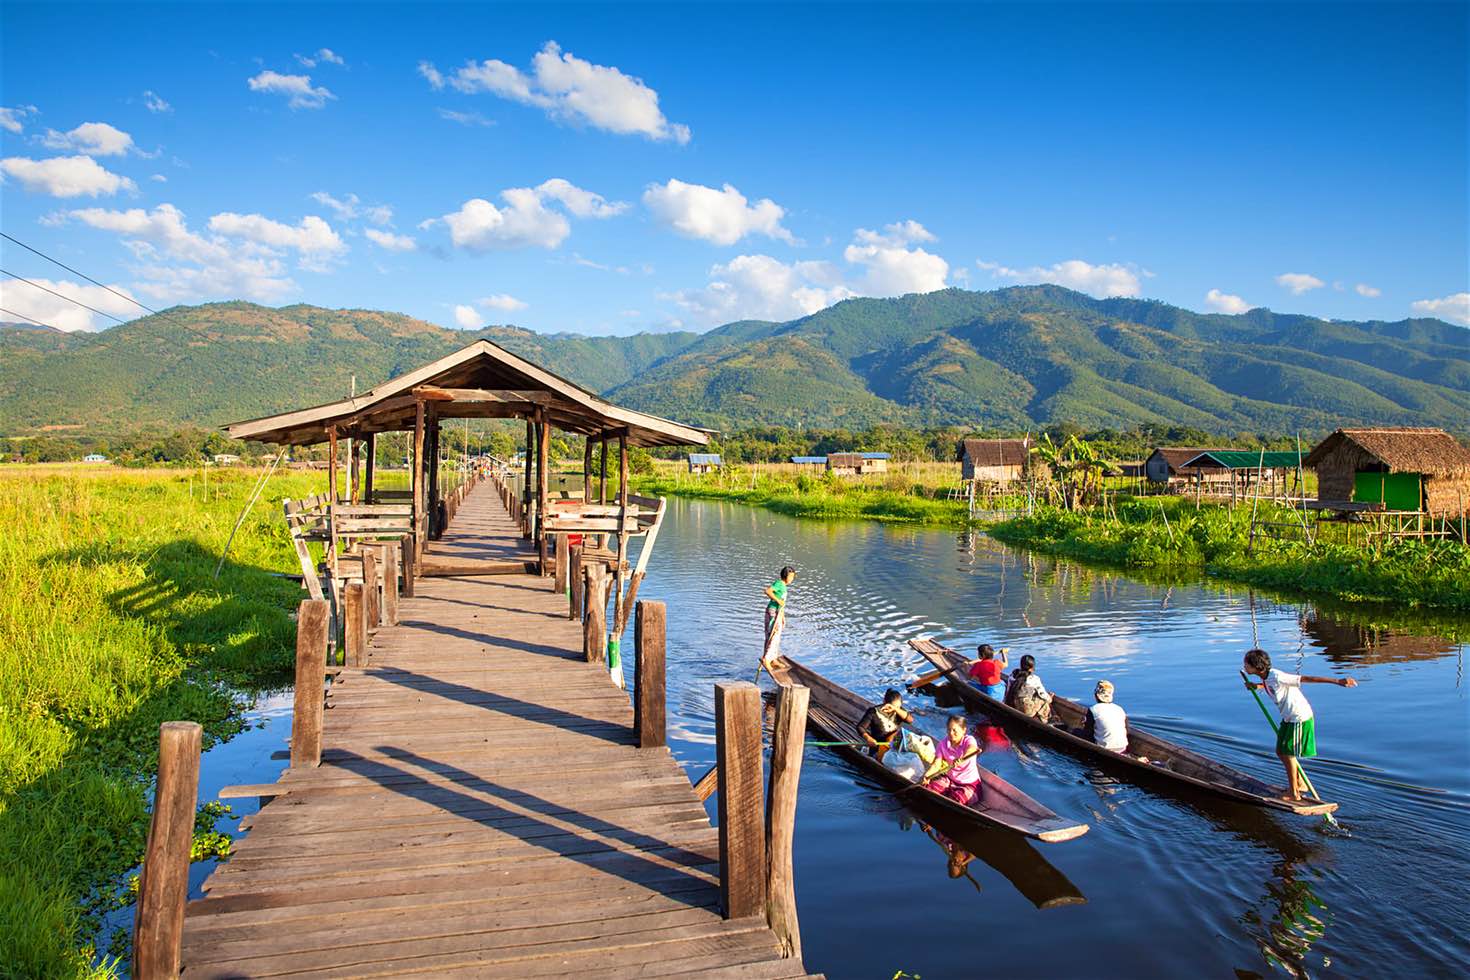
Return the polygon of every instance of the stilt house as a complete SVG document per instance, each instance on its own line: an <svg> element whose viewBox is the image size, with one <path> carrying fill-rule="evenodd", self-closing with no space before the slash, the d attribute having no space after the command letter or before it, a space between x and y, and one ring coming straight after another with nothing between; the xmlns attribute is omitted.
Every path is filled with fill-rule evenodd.
<svg viewBox="0 0 1470 980"><path fill-rule="evenodd" d="M1304 460L1304 465L1317 472L1319 507L1326 509L1361 510L1366 505L1376 510L1418 512L1459 517L1470 509L1470 452L1444 429L1416 427L1341 428L1319 443Z"/></svg>

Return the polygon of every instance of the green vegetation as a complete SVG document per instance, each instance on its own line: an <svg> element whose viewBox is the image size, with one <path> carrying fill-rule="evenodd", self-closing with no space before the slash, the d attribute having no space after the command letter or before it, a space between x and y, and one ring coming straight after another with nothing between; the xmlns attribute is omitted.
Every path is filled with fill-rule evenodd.
<svg viewBox="0 0 1470 980"><path fill-rule="evenodd" d="M1376 547L1320 539L1312 546L1299 539L1258 538L1249 555L1250 507L1196 506L1182 497L1122 499L1105 515L1096 508L1080 513L1048 508L992 526L989 533L1003 542L1063 556L1122 567L1203 572L1224 579L1273 589L1327 596L1343 601L1385 603L1399 606L1470 612L1470 550L1457 542L1442 540L1402 540ZM1263 503L1260 517L1287 525L1299 518L1291 511Z"/></svg>
<svg viewBox="0 0 1470 980"><path fill-rule="evenodd" d="M93 939L99 913L128 900L127 872L140 860L147 830L149 778L156 764L158 725L165 720L195 720L204 726L206 747L241 730L242 691L289 681L294 632L291 614L302 594L293 581L270 574L296 567L280 517L280 499L318 490L322 475L276 475L242 527L217 582L212 576L223 544L257 477L249 472L182 470L122 471L80 468L6 467L0 478L0 707L0 974L53 977L116 974L115 962L93 967ZM202 811L195 857L218 852L224 839L212 831L221 809Z"/></svg>
<svg viewBox="0 0 1470 980"><path fill-rule="evenodd" d="M1470 361L1462 329L1434 319L1353 323L1255 311L1237 316L1201 314L1156 302L1126 299L1098 300L1054 285L975 292L957 289L886 299L852 299L790 323L742 321L712 331L595 338L494 327L475 332L449 330L399 314L293 306L274 309L239 302L175 308L93 335L61 335L52 331L0 329L0 435L32 435L47 426L114 427L121 418L133 425L213 425L340 397L359 391L483 337L628 406L726 430L754 425L987 427L1016 434L1065 423L1085 429L1187 426L1215 432L1323 433L1344 423L1438 424L1461 431L1470 412Z"/></svg>

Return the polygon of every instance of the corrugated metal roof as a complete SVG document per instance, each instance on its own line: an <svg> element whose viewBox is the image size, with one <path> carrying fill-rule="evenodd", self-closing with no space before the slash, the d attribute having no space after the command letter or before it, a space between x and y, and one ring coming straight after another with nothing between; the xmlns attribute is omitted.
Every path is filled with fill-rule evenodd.
<svg viewBox="0 0 1470 980"><path fill-rule="evenodd" d="M798 464L821 465L825 465L827 458L826 456L794 456L790 458L792 463Z"/></svg>
<svg viewBox="0 0 1470 980"><path fill-rule="evenodd" d="M717 466L722 465L721 454L689 454L688 460L691 465L713 465Z"/></svg>
<svg viewBox="0 0 1470 980"><path fill-rule="evenodd" d="M890 453L882 452L865 452L859 454L862 458L872 460L888 460L892 458Z"/></svg>
<svg viewBox="0 0 1470 980"><path fill-rule="evenodd" d="M1210 466L1217 466L1232 470L1253 470L1259 467L1267 469L1296 468L1304 454L1299 455L1296 451L1267 451L1263 453L1259 450L1211 450L1199 454L1183 463L1183 467Z"/></svg>

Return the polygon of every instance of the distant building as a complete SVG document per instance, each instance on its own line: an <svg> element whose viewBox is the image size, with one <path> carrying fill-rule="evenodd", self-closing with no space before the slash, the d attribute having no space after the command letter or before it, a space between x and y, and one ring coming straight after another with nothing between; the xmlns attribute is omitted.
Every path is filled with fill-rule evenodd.
<svg viewBox="0 0 1470 980"><path fill-rule="evenodd" d="M975 439L963 439L957 448L957 456L962 465L962 478L967 481L986 481L1000 483L1009 483L1023 479L1032 463L1034 444L1028 438L1018 439Z"/></svg>
<svg viewBox="0 0 1470 980"><path fill-rule="evenodd" d="M838 476L862 475L886 472L888 461L892 458L890 453L837 453L830 454L825 458L826 468L828 472Z"/></svg>
<svg viewBox="0 0 1470 980"><path fill-rule="evenodd" d="M111 461L105 455L97 453L92 453L83 457L82 462L90 464L106 464Z"/></svg>
<svg viewBox="0 0 1470 980"><path fill-rule="evenodd" d="M1229 471L1217 465L1188 465L1203 454L1233 451L1226 449L1214 449L1203 447L1159 447L1154 450L1144 463L1144 475L1154 483L1166 483L1197 479L1206 482L1229 482Z"/></svg>
<svg viewBox="0 0 1470 980"><path fill-rule="evenodd" d="M1433 513L1454 516L1470 512L1470 452L1442 428L1386 427L1380 428L1339 429L1316 446L1305 459L1303 464L1317 472L1319 505L1328 509L1334 504L1343 504L1345 509L1364 509L1350 505L1376 505L1374 509Z"/></svg>
<svg viewBox="0 0 1470 980"><path fill-rule="evenodd" d="M722 459L720 454L688 454L688 472L693 473L707 473L717 470L722 467Z"/></svg>
<svg viewBox="0 0 1470 980"><path fill-rule="evenodd" d="M791 463L800 466L804 466L825 467L827 460L827 456L794 456L790 458Z"/></svg>
<svg viewBox="0 0 1470 980"><path fill-rule="evenodd" d="M213 462L217 465L223 466L228 465L234 465L240 463L240 456L233 454L219 453L213 455Z"/></svg>

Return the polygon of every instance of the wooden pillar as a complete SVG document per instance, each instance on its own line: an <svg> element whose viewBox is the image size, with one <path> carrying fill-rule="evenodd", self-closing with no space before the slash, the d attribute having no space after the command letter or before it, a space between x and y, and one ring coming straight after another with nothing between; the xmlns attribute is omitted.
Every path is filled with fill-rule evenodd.
<svg viewBox="0 0 1470 980"><path fill-rule="evenodd" d="M592 498L593 475L592 471L593 441L589 434L585 441L583 459L584 468L583 473L584 478L583 497L584 503L592 503Z"/></svg>
<svg viewBox="0 0 1470 980"><path fill-rule="evenodd" d="M635 728L640 748L660 747L666 744L666 684L665 661L666 633L666 608L663 602L645 600L637 604L635 622Z"/></svg>
<svg viewBox="0 0 1470 980"><path fill-rule="evenodd" d="M350 503L357 504L360 499L360 481L359 477L360 447L360 439L354 436L349 436L348 443L348 499Z"/></svg>
<svg viewBox="0 0 1470 980"><path fill-rule="evenodd" d="M608 499L607 489L608 469L608 449L607 434L603 433L601 440L601 459L599 489L599 502L606 503Z"/></svg>
<svg viewBox="0 0 1470 980"><path fill-rule="evenodd" d="M533 513L532 498L534 484L535 460L538 454L535 444L536 426L532 417L528 416L526 420L525 455L525 464L523 468L523 486L521 496L521 516L523 537L529 541L532 537L531 518Z"/></svg>
<svg viewBox="0 0 1470 980"><path fill-rule="evenodd" d="M379 551L377 547L362 543L359 547L363 572L363 608L365 628L369 633L380 626L381 618L381 595L379 581Z"/></svg>
<svg viewBox="0 0 1470 980"><path fill-rule="evenodd" d="M337 430L335 426L328 426L329 463L328 486L328 499L330 504L335 504L337 500L337 454L338 450L337 441Z"/></svg>
<svg viewBox="0 0 1470 980"><path fill-rule="evenodd" d="M606 651L606 568L599 562L587 562L585 570L585 594L587 604L584 625L584 656L588 663L604 663Z"/></svg>
<svg viewBox="0 0 1470 980"><path fill-rule="evenodd" d="M629 539L627 527L629 516L629 464L626 429L619 437L619 468L620 476L617 547L617 564L615 572L615 612L614 623L621 627L627 623L624 607L624 595L625 569Z"/></svg>
<svg viewBox="0 0 1470 980"><path fill-rule="evenodd" d="M366 663L367 634L364 603L364 587L362 583L350 583L343 588L343 623L345 658L346 665L350 667L363 667Z"/></svg>
<svg viewBox="0 0 1470 980"><path fill-rule="evenodd" d="M583 573L582 552L583 546L579 544L568 548L569 619L576 622L582 618L583 596L585 588L585 581Z"/></svg>
<svg viewBox="0 0 1470 980"><path fill-rule="evenodd" d="M437 414L431 408L428 423L429 429L428 434L429 444L426 455L428 498L427 512L429 516L429 531L430 537L437 540L444 530L440 525L439 510L439 480L440 426Z"/></svg>
<svg viewBox="0 0 1470 980"><path fill-rule="evenodd" d="M418 572L418 543L415 534L407 534L400 539L402 566L402 596L412 598L415 593L415 577Z"/></svg>
<svg viewBox="0 0 1470 980"><path fill-rule="evenodd" d="M766 896L766 864L762 794L762 745L759 689L750 682L726 682L715 685L715 711L718 775L718 804L721 906L724 919L735 919L764 914Z"/></svg>
<svg viewBox="0 0 1470 980"><path fill-rule="evenodd" d="M370 504L374 502L374 487L376 444L376 433L369 433L365 439L365 460L363 493L364 501Z"/></svg>
<svg viewBox="0 0 1470 980"><path fill-rule="evenodd" d="M423 540L426 527L425 523L423 466L425 437L425 406L423 400L415 400L415 422L413 448L412 477L412 529L416 543Z"/></svg>
<svg viewBox="0 0 1470 980"><path fill-rule="evenodd" d="M160 728L158 779L141 877L134 924L132 976L141 980L158 980L177 977L181 967L181 943L197 800L202 730L197 723L176 721L163 723Z"/></svg>
<svg viewBox="0 0 1470 980"><path fill-rule="evenodd" d="M567 534L556 534L555 539L555 590L562 595L570 595L570 562L569 555L570 549Z"/></svg>
<svg viewBox="0 0 1470 980"><path fill-rule="evenodd" d="M292 768L316 767L320 763L324 700L323 682L325 674L325 661L331 605L324 600L308 600L301 601L298 610L294 704L291 727L290 758Z"/></svg>
<svg viewBox="0 0 1470 980"><path fill-rule="evenodd" d="M777 695L766 818L766 914L768 923L776 934L784 957L800 959L802 953L795 897L793 858L794 825L809 703L809 689L803 686L784 685Z"/></svg>
<svg viewBox="0 0 1470 980"><path fill-rule="evenodd" d="M385 625L398 625L399 578L402 565L400 543L394 542L381 547L385 562L382 570L383 580L383 601L382 620Z"/></svg>
<svg viewBox="0 0 1470 980"><path fill-rule="evenodd" d="M537 525L536 532L542 576L548 575L548 546L545 529L549 497L549 447L550 425L545 418L544 411L538 409L538 468L537 491Z"/></svg>

